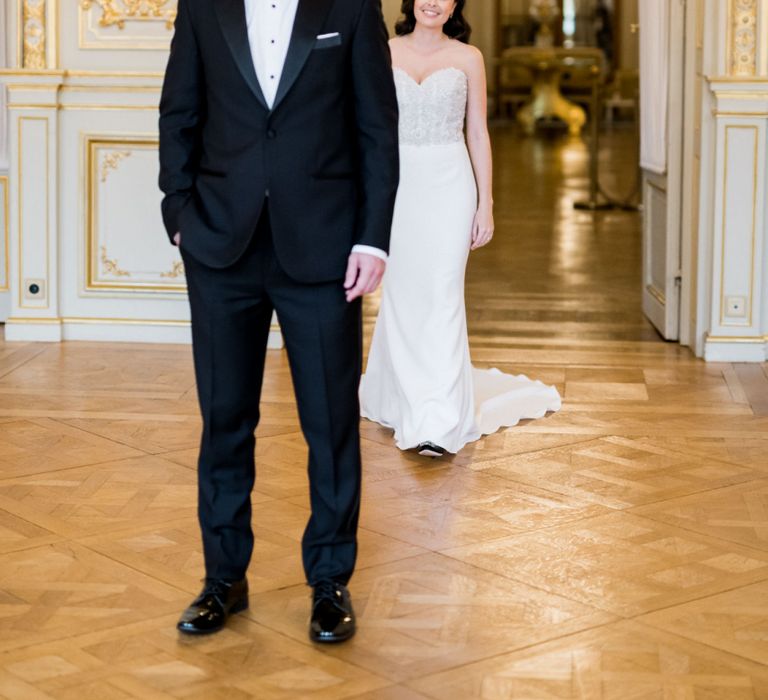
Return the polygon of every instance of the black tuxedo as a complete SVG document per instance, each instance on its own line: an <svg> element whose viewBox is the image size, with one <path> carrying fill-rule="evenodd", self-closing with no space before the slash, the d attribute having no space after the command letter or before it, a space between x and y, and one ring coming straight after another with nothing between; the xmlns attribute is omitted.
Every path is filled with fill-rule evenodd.
<svg viewBox="0 0 768 700"><path fill-rule="evenodd" d="M258 82L249 49L243 0L181 0L161 104L161 189L167 194L163 203L164 221L170 237L183 228L186 251L213 268L229 266L242 254L256 226L268 190L277 255L286 271L299 281L315 282L341 278L352 244L364 244L388 250L391 212L397 181L397 108L384 29L378 0L301 0L287 58L273 109L268 109ZM318 34L339 32L339 41L317 41Z"/></svg>
<svg viewBox="0 0 768 700"><path fill-rule="evenodd" d="M345 583L354 568L360 484L358 383L361 369L361 303L346 304L342 283L352 245L363 244L387 250L398 176L397 105L379 0L301 0L276 98L271 110L266 104L253 66L246 26L244 0L179 0L176 27L160 105L160 186L164 192L163 217L170 238L180 231L191 305L196 378L204 425L199 462L199 509L208 577L238 579L244 575L252 552L250 493L254 479L254 431L259 419L259 401L267 338L273 309L277 311L288 352L302 428L310 449L309 470L312 513L302 544L308 582L330 577Z"/></svg>

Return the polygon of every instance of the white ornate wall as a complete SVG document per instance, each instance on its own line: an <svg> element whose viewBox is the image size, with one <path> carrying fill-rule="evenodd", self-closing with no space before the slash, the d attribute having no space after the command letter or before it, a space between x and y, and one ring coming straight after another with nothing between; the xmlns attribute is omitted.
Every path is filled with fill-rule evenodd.
<svg viewBox="0 0 768 700"><path fill-rule="evenodd" d="M157 186L157 108L177 0L10 0L15 6L8 35L16 66L0 73L0 79L7 87L10 124L10 280L12 307L6 326L6 340L96 339L171 342L188 342L189 326L183 266L176 250L168 244L160 216L160 193Z"/></svg>
<svg viewBox="0 0 768 700"><path fill-rule="evenodd" d="M10 313L11 300L9 290L9 279L10 275L9 262L9 227L8 194L9 185L8 178L8 132L6 103L4 86L0 86L0 321L6 319ZM0 70L7 65L7 45L5 28L7 27L6 10L6 0L0 0L0 19L3 29L0 33Z"/></svg>
<svg viewBox="0 0 768 700"><path fill-rule="evenodd" d="M160 219L157 186L157 106L176 0L0 0L6 4L5 52L11 68L0 71L0 80L7 88L9 111L9 177L0 176L0 301L5 285L10 287L12 307L5 338L59 340L63 338L186 341L189 335L183 272L177 253L166 242ZM684 309L691 317L684 325L684 341L711 360L765 360L768 353L768 223L766 212L766 168L768 153L768 0L687 0L703 10L701 36L696 32L694 53L701 52L700 122L685 139L694 139L695 168L686 167L692 212L683 216ZM9 257L5 257L4 215L9 215ZM396 15L396 7L389 1L388 14Z"/></svg>
<svg viewBox="0 0 768 700"><path fill-rule="evenodd" d="M0 88L0 174L6 174L8 164L7 141L6 106L5 95L5 90ZM7 46L6 33L5 29L7 25L6 12L6 0L0 0L0 21L3 30L0 33L0 69L5 68L7 64Z"/></svg>
<svg viewBox="0 0 768 700"><path fill-rule="evenodd" d="M768 0L715 0L709 3L705 41L718 48L708 56L704 112L707 116L702 135L702 167L701 184L699 278L705 282L699 291L699 305L702 318L707 320L706 330L698 340L697 350L709 360L765 361L768 357L768 222L766 218L768 145Z"/></svg>

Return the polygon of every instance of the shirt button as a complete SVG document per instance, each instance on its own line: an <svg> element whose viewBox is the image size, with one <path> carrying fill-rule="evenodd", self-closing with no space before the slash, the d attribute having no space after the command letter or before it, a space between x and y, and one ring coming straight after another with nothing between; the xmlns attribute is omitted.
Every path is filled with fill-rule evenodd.
<svg viewBox="0 0 768 700"><path fill-rule="evenodd" d="M275 130L273 129L268 129L267 134L267 138L270 139L274 139L276 136L277 135Z"/></svg>

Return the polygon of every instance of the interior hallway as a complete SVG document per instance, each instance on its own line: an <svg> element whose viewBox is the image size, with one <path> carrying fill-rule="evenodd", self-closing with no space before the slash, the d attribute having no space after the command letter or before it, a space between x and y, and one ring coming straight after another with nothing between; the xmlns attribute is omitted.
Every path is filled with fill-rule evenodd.
<svg viewBox="0 0 768 700"><path fill-rule="evenodd" d="M14 700L307 698L384 700L546 698L767 698L768 681L768 366L702 363L678 345L662 342L640 313L640 224L638 215L575 213L570 203L586 193L586 153L583 144L558 138L527 140L502 127L496 130L497 237L492 246L473 255L466 287L474 362L556 383L565 400L562 412L489 437L451 459L437 462L397 451L387 431L364 423L365 490L359 567L351 588L359 620L359 635L346 646L316 649L307 641L308 591L302 581L299 541L307 515L306 456L295 413L285 356L277 351L269 357L259 432L251 608L219 635L205 639L179 638L173 625L199 588L202 569L195 509L195 459L199 428L189 347L84 343L0 345L0 697ZM621 147L605 155L607 185L624 193L633 178L631 141L621 131L608 139ZM368 302L368 333L377 301Z"/></svg>

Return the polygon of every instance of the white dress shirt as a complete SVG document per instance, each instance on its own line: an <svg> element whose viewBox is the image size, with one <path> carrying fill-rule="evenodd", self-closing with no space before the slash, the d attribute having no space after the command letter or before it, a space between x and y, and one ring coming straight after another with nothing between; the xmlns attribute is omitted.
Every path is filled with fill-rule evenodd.
<svg viewBox="0 0 768 700"><path fill-rule="evenodd" d="M272 108L275 100L290 42L298 6L300 0L244 0L249 43L253 62L258 81L268 106ZM373 255L387 261L387 254L382 250L371 246L355 245L351 252Z"/></svg>

